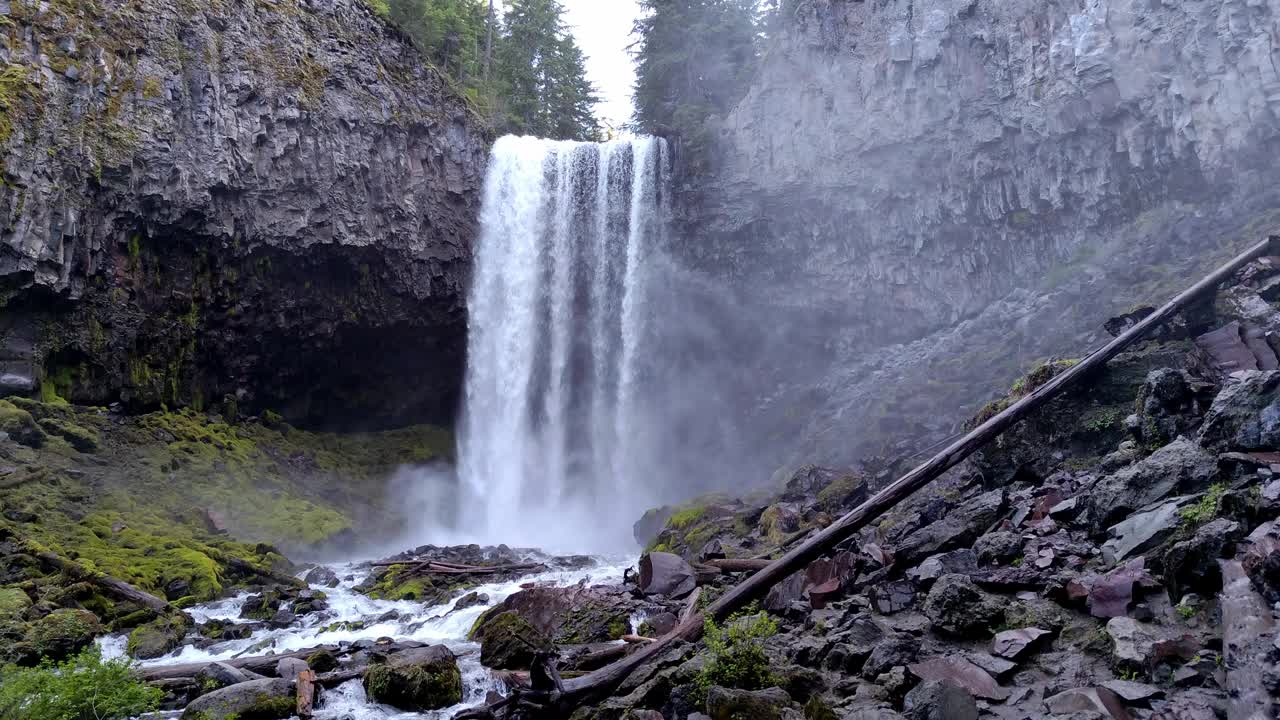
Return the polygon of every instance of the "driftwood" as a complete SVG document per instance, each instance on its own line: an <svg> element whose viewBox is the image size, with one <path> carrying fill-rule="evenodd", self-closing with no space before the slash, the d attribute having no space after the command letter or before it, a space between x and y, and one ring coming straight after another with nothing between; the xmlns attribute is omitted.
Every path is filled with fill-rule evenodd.
<svg viewBox="0 0 1280 720"><path fill-rule="evenodd" d="M304 720L311 718L313 714L316 691L317 674L311 670L306 670L299 673L296 680L296 700L295 715Z"/></svg>
<svg viewBox="0 0 1280 720"><path fill-rule="evenodd" d="M62 557L50 551L38 550L32 553L37 559L50 566L55 567L75 579L93 584L118 599L134 603L162 615L178 612L170 603L163 599L145 592L123 581L89 569L80 564ZM34 550L28 543L22 543L25 549Z"/></svg>
<svg viewBox="0 0 1280 720"><path fill-rule="evenodd" d="M681 625L687 623L697 612L698 605L702 595L702 588L696 588L689 596L683 609L679 617L679 621Z"/></svg>
<svg viewBox="0 0 1280 720"><path fill-rule="evenodd" d="M563 688L550 693L526 693L518 702L531 702L554 706L567 717L570 709L607 695L636 669L663 653L675 642L696 640L702 633L704 615L719 621L767 592L774 585L808 565L975 452L1071 386L1103 368L1107 362L1204 293L1212 289L1253 260L1267 254L1280 254L1280 237L1272 237L1250 248L1078 363L969 432L880 491L847 514L721 596L701 613L691 615L665 637L606 667L563 683Z"/></svg>
<svg viewBox="0 0 1280 720"><path fill-rule="evenodd" d="M621 640L627 644L642 644L656 642L658 639L632 634L622 635Z"/></svg>

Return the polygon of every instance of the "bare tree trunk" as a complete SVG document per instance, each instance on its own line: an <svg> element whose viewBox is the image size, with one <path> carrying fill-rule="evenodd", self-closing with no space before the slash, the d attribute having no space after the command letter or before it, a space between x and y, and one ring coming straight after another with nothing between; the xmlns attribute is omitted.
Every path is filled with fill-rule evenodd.
<svg viewBox="0 0 1280 720"><path fill-rule="evenodd" d="M492 52L495 16L494 0L489 0L488 16L487 21L487 32L485 52L484 73L484 80L487 86L489 80L492 61Z"/></svg>

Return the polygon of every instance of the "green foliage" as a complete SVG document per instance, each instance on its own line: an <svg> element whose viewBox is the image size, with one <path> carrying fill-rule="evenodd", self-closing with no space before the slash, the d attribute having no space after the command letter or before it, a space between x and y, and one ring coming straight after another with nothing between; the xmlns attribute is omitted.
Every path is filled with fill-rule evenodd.
<svg viewBox="0 0 1280 720"><path fill-rule="evenodd" d="M1183 523L1183 531L1191 532L1216 517L1218 513L1218 504L1226 490L1226 485L1218 483L1211 486L1203 497L1195 503L1182 509L1180 513Z"/></svg>
<svg viewBox="0 0 1280 720"><path fill-rule="evenodd" d="M1176 610L1180 617L1185 620L1194 617L1198 611L1195 607L1189 605L1181 604L1176 606Z"/></svg>
<svg viewBox="0 0 1280 720"><path fill-rule="evenodd" d="M704 620L704 642L711 656L695 677L695 703L702 704L705 700L707 691L713 686L751 690L758 690L778 685L780 680L771 668L769 659L764 650L764 642L778 633L778 623L765 613L754 614L757 610L751 606L742 612L731 616L722 628L709 617Z"/></svg>
<svg viewBox="0 0 1280 720"><path fill-rule="evenodd" d="M725 114L745 93L760 55L756 0L641 0L643 15L634 25L637 78L635 88L635 125L646 131L670 129L680 136L695 153L708 140L704 135L705 122L711 116Z"/></svg>
<svg viewBox="0 0 1280 720"><path fill-rule="evenodd" d="M594 87L586 80L585 57L564 22L564 8L558 0L507 0L500 24L496 7L492 18L486 0L366 0L376 13L388 19L408 35L430 63L450 77L465 98L500 130L566 140L595 140L600 132L593 108L597 101Z"/></svg>
<svg viewBox="0 0 1280 720"><path fill-rule="evenodd" d="M36 668L19 669L11 667L0 670L0 716L8 720L123 720L157 709L163 696L163 691L150 687L131 676L129 664L123 661L103 661L96 647L92 647L60 664L45 663Z"/></svg>

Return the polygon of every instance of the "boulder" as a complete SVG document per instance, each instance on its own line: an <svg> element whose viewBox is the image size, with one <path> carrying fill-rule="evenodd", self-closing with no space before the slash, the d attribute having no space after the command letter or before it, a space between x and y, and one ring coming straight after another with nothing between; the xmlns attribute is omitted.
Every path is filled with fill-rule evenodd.
<svg viewBox="0 0 1280 720"><path fill-rule="evenodd" d="M557 644L584 644L617 640L630 631L630 619L635 607L634 599L621 588L589 587L581 583L570 587L532 587L510 595L502 602L486 611L477 621L472 632L473 637L478 637L479 629L503 612L514 612L545 636Z"/></svg>
<svg viewBox="0 0 1280 720"><path fill-rule="evenodd" d="M1189 591L1212 595L1222 588L1222 573L1218 561L1229 556L1243 533L1238 523L1227 519L1220 518L1211 521L1197 529L1191 539L1175 543L1165 551L1163 560L1164 576L1173 597L1179 597Z"/></svg>
<svg viewBox="0 0 1280 720"><path fill-rule="evenodd" d="M1004 622L1005 604L1002 600L979 589L967 575L950 574L940 577L927 596L923 605L923 611L932 623L935 630L944 634L955 636L974 636L993 633L995 627Z"/></svg>
<svg viewBox="0 0 1280 720"><path fill-rule="evenodd" d="M255 678L249 674L224 662L213 662L198 671L194 677L197 685L201 690L211 691L251 681Z"/></svg>
<svg viewBox="0 0 1280 720"><path fill-rule="evenodd" d="M1162 697L1164 693L1163 689L1147 684L1124 680L1112 680L1104 683L1104 687L1112 692L1125 701L1131 703L1145 702L1151 699Z"/></svg>
<svg viewBox="0 0 1280 720"><path fill-rule="evenodd" d="M1199 436L1201 443L1218 451L1273 450L1280 446L1280 371L1247 371L1232 375L1232 379L1216 396L1201 426Z"/></svg>
<svg viewBox="0 0 1280 720"><path fill-rule="evenodd" d="M1131 716L1118 696L1106 688L1076 688L1058 694L1045 699L1044 704L1051 713L1062 715L1074 713L1094 713L1112 720L1131 720Z"/></svg>
<svg viewBox="0 0 1280 720"><path fill-rule="evenodd" d="M707 692L707 713L712 720L740 720L745 717L754 720L791 720L801 718L800 714L792 708L790 696L780 688L770 688L765 690L753 691L742 690L713 686Z"/></svg>
<svg viewBox="0 0 1280 720"><path fill-rule="evenodd" d="M990 700L1002 701L1009 696L1009 692L1003 688L983 669L961 657L935 657L908 666L912 674L924 681L944 682L960 687L978 697Z"/></svg>
<svg viewBox="0 0 1280 720"><path fill-rule="evenodd" d="M280 678L288 680L295 680L300 673L311 669L310 664L305 660L299 658L285 657L278 661L275 668L276 675Z"/></svg>
<svg viewBox="0 0 1280 720"><path fill-rule="evenodd" d="M282 679L263 679L234 684L201 696L188 705L181 716L182 720L238 720L249 718L256 720L282 720L292 717L296 708L294 682Z"/></svg>
<svg viewBox="0 0 1280 720"><path fill-rule="evenodd" d="M697 587L696 577L692 567L679 556L671 553L653 552L643 555L640 561L639 588L646 595L657 595L676 599L686 596Z"/></svg>
<svg viewBox="0 0 1280 720"><path fill-rule="evenodd" d="M872 680L896 667L903 667L915 661L920 644L917 639L905 634L896 634L882 640L876 644L868 655L862 666L861 674L864 679Z"/></svg>
<svg viewBox="0 0 1280 720"><path fill-rule="evenodd" d="M90 646L103 629L96 615L85 610L75 609L57 609L33 622L27 637L38 656L57 661L72 656Z"/></svg>
<svg viewBox="0 0 1280 720"><path fill-rule="evenodd" d="M1034 627L998 632L993 641L993 653L998 656L1015 660L1021 658L1040 639L1051 634L1050 631Z"/></svg>
<svg viewBox="0 0 1280 720"><path fill-rule="evenodd" d="M547 637L516 612L508 611L499 614L484 624L473 637L481 643L481 663L486 667L497 669L528 669L538 652L550 652L553 648L553 643Z"/></svg>
<svg viewBox="0 0 1280 720"><path fill-rule="evenodd" d="M365 690L371 700L408 711L419 712L442 709L460 703L464 697L461 674L453 653L443 644L429 647L406 650L391 655L385 663L372 665L366 670L363 680Z"/></svg>
<svg viewBox="0 0 1280 720"><path fill-rule="evenodd" d="M1144 552L1158 545L1172 535L1181 525L1180 509L1185 502L1181 499L1176 499L1132 515L1108 529L1108 534L1112 537L1101 546L1104 558L1113 563L1121 561L1130 556Z"/></svg>
<svg viewBox="0 0 1280 720"><path fill-rule="evenodd" d="M891 538L895 543L895 556L900 565L912 565L931 555L971 544L998 520L1005 506L1004 490L996 489L970 498L956 507L938 508L935 519L919 527L913 527L914 523L904 523L901 527L895 526L891 531Z"/></svg>
<svg viewBox="0 0 1280 720"><path fill-rule="evenodd" d="M131 657L142 660L155 659L170 653L180 646L191 626L190 618L182 613L173 613L166 616L158 618L133 630L128 637L127 652Z"/></svg>
<svg viewBox="0 0 1280 720"><path fill-rule="evenodd" d="M647 510L633 526L633 536L640 546L647 547L654 541L663 530L667 522L676 510L668 505L663 507Z"/></svg>
<svg viewBox="0 0 1280 720"><path fill-rule="evenodd" d="M317 566L306 573L303 578L308 584L332 588L337 587L339 583L339 579L333 570L325 566Z"/></svg>
<svg viewBox="0 0 1280 720"><path fill-rule="evenodd" d="M1149 506L1174 494L1185 494L1201 492L1212 484L1217 475L1218 467L1216 457L1191 440L1180 437L1139 462L1101 479L1089 489L1087 497L1088 518L1091 526L1098 530L1114 525L1135 511Z"/></svg>
<svg viewBox="0 0 1280 720"><path fill-rule="evenodd" d="M983 535L975 543L972 551L976 553L977 562L983 565L996 565L1005 564L1023 556L1024 539L1020 533L1005 531L998 531Z"/></svg>
<svg viewBox="0 0 1280 720"><path fill-rule="evenodd" d="M965 548L928 557L916 567L908 571L908 576L913 578L920 587L926 589L941 576L947 574L961 574L970 575L977 570L978 559L974 550Z"/></svg>
<svg viewBox="0 0 1280 720"><path fill-rule="evenodd" d="M922 683L907 693L903 706L903 715L911 720L978 720L978 708L974 696L963 688L948 682L929 680Z"/></svg>
<svg viewBox="0 0 1280 720"><path fill-rule="evenodd" d="M460 598L453 604L452 611L458 611L472 607L488 605L490 601L490 597L485 593L470 592Z"/></svg>

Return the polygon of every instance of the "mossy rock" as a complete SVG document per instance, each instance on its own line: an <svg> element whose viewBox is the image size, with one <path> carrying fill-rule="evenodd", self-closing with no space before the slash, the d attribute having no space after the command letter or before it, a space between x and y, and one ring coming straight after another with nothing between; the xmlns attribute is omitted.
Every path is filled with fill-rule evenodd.
<svg viewBox="0 0 1280 720"><path fill-rule="evenodd" d="M5 433L17 443L35 448L42 447L48 437L30 413L5 400L0 400L0 432Z"/></svg>
<svg viewBox="0 0 1280 720"><path fill-rule="evenodd" d="M339 662L332 652L325 650L321 650L307 657L306 662L311 669L318 673L323 673L335 670L339 667Z"/></svg>
<svg viewBox="0 0 1280 720"><path fill-rule="evenodd" d="M69 421L53 418L44 418L37 423L46 433L62 438L78 451L85 453L95 452L99 446L99 439L97 433Z"/></svg>
<svg viewBox="0 0 1280 720"><path fill-rule="evenodd" d="M63 660L83 650L93 643L94 639L103 632L103 628L97 616L85 610L73 609L59 609L32 623L28 638L35 651L40 657L55 660Z"/></svg>
<svg viewBox="0 0 1280 720"><path fill-rule="evenodd" d="M284 720L293 716L296 706L293 682L282 679L263 679L231 685L206 694L191 702L181 716L182 720Z"/></svg>
<svg viewBox="0 0 1280 720"><path fill-rule="evenodd" d="M481 664L494 669L529 669L537 651L549 652L554 648L551 641L516 612L508 611L498 614L485 621L474 634L481 645Z"/></svg>
<svg viewBox="0 0 1280 720"><path fill-rule="evenodd" d="M136 628L128 635L127 652L132 657L143 660L154 659L165 655L180 647L191 625L189 618L181 613L173 613Z"/></svg>
<svg viewBox="0 0 1280 720"><path fill-rule="evenodd" d="M864 477L852 473L838 478L829 484L816 494L817 505L821 510L833 514L842 513L846 508L851 508L865 500L868 494L868 485Z"/></svg>
<svg viewBox="0 0 1280 720"><path fill-rule="evenodd" d="M19 588L0 588L0 621L9 618L20 617L32 604L28 594Z"/></svg>
<svg viewBox="0 0 1280 720"><path fill-rule="evenodd" d="M419 648L396 653L385 663L372 665L365 673L362 684L371 700L408 711L419 712L442 709L461 703L463 696L462 677L455 658L446 646Z"/></svg>

